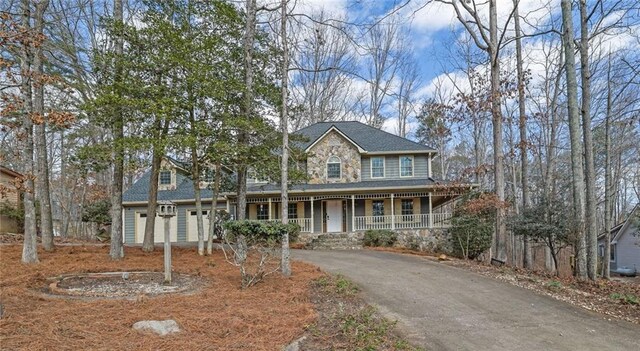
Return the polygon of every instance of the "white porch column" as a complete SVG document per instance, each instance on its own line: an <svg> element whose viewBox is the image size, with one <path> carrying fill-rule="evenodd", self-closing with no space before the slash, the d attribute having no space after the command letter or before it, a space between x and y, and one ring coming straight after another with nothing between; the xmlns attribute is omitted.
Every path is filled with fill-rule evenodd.
<svg viewBox="0 0 640 351"><path fill-rule="evenodd" d="M391 229L394 230L395 230L395 212L394 199L394 195L392 192L391 197L391 217L392 215L391 222Z"/></svg>
<svg viewBox="0 0 640 351"><path fill-rule="evenodd" d="M430 193L428 198L429 202L428 200L429 207L428 205L429 211L429 228L433 228L433 217L432 198L432 194Z"/></svg>
<svg viewBox="0 0 640 351"><path fill-rule="evenodd" d="M351 195L352 212L352 216L351 223L352 224L351 229L352 232L355 231L355 195Z"/></svg>
<svg viewBox="0 0 640 351"><path fill-rule="evenodd" d="M311 221L310 219L311 225L311 233L314 233L315 229L314 222L314 197L312 196L310 197L311 211Z"/></svg>
<svg viewBox="0 0 640 351"><path fill-rule="evenodd" d="M268 218L271 222L272 218L272 199L270 198L268 198L268 209L269 215L268 213Z"/></svg>
<svg viewBox="0 0 640 351"><path fill-rule="evenodd" d="M230 200L228 199L226 199L226 208L227 214L231 215L230 214ZM213 200L216 201L216 208L217 206L217 200Z"/></svg>

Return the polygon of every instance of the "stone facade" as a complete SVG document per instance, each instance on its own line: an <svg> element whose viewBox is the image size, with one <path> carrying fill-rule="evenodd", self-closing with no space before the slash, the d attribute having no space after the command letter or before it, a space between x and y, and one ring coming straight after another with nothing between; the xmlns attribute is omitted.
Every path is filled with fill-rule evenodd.
<svg viewBox="0 0 640 351"><path fill-rule="evenodd" d="M309 179L309 184L344 183L359 182L361 179L361 161L360 154L356 146L335 131L332 131L321 140L309 151L309 155L307 159L307 168ZM332 156L336 156L340 158L341 162L341 179L327 179L326 174L327 160Z"/></svg>
<svg viewBox="0 0 640 351"><path fill-rule="evenodd" d="M414 229L396 230L397 240L395 246L404 247L421 251L450 253L449 235L447 229L439 228L433 228L431 229Z"/></svg>

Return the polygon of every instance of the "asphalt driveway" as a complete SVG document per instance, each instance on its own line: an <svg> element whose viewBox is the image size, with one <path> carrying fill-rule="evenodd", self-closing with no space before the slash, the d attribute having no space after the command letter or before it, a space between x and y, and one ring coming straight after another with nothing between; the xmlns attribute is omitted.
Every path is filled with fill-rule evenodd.
<svg viewBox="0 0 640 351"><path fill-rule="evenodd" d="M401 331L408 340L429 350L640 350L640 326L627 322L606 320L603 316L506 283L501 282L458 268L445 265L419 257L367 250L353 251L297 251L293 253L294 258L316 264L327 272L343 274L361 287L368 302L376 306L388 318L396 320Z"/></svg>

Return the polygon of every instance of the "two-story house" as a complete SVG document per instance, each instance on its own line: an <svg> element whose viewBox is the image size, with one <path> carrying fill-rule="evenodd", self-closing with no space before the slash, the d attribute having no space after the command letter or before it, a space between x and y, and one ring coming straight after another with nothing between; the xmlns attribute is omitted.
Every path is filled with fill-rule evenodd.
<svg viewBox="0 0 640 351"><path fill-rule="evenodd" d="M307 153L306 168L309 182L289 186L288 220L299 224L303 233L338 233L364 231L370 229L387 229L396 230L446 227L451 214L442 211L442 206L460 195L468 186L453 187L432 178L431 161L435 154L435 149L357 122L320 122L295 132L305 137L306 142L298 146ZM185 165L168 158L163 162L160 174L158 200L172 200L178 205L178 215L172 219L172 239L176 241L197 241L196 214L192 183L187 175ZM147 173L124 194L125 243L141 243L144 230L149 176ZM281 213L280 186L256 179L249 179L247 189L247 218L254 220L277 220ZM235 215L236 193L224 193L217 200L217 207ZM203 188L202 197L206 209L211 205L211 191ZM162 241L161 222L156 219L156 241Z"/></svg>

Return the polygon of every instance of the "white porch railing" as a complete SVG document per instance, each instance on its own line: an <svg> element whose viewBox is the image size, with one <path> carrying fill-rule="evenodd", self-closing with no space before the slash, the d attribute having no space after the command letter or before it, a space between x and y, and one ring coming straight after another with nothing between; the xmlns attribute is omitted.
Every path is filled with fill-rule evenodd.
<svg viewBox="0 0 640 351"><path fill-rule="evenodd" d="M312 232L311 223L311 218L291 218L287 220L290 222L288 223L295 223L299 225L301 229L301 232L309 233ZM269 221L274 222L280 222L280 219L273 219L269 220L257 220L267 222Z"/></svg>
<svg viewBox="0 0 640 351"><path fill-rule="evenodd" d="M393 216L389 215L385 216L358 216L354 217L354 230L357 231L361 230L392 229L408 229L431 228L440 228L449 227L451 215L450 213L434 213L430 214L398 215Z"/></svg>

